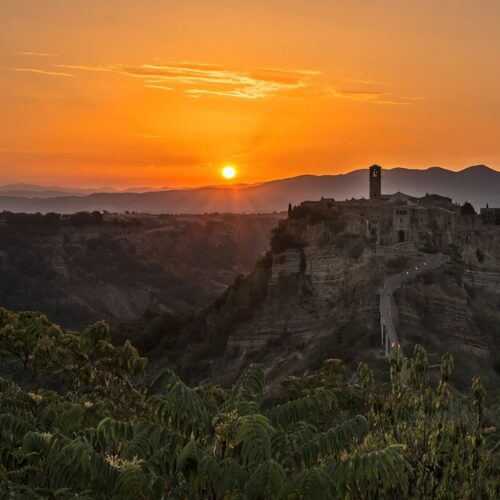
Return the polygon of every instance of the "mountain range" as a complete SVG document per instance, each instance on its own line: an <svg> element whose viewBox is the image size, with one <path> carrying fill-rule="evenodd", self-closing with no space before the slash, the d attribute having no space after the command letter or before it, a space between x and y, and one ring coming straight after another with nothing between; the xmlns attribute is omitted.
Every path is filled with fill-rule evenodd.
<svg viewBox="0 0 500 500"><path fill-rule="evenodd" d="M121 212L130 211L156 213L201 213L224 212L247 213L267 213L286 210L289 202L295 205L305 200L315 200L323 197L339 199L368 197L368 171L364 169L336 175L304 175L252 185L240 185L228 187L213 186L190 189L175 189L147 190L140 193L141 188L124 191L105 189L90 193L86 190L28 185L13 185L0 187L0 210L19 212L49 212L72 213L80 211L105 210L111 212ZM460 171L452 171L436 166L425 170L398 168L383 170L382 184L384 194L399 191L416 196L422 196L428 193L435 193L450 197L455 201L461 203L469 201L478 209L486 205L500 207L500 172L483 165L475 165Z"/></svg>
<svg viewBox="0 0 500 500"><path fill-rule="evenodd" d="M96 193L117 193L159 191L165 191L171 189L167 187L156 188L148 187L132 187L121 190L114 187L106 186L98 188L86 188L55 186L50 186L22 183L15 183L0 186L0 196L31 198L50 198L72 196L83 196Z"/></svg>

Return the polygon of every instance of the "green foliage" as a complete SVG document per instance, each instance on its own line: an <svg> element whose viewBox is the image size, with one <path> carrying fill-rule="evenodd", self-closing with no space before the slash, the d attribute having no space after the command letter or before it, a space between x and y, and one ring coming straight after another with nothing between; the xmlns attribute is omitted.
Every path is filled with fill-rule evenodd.
<svg viewBox="0 0 500 500"><path fill-rule="evenodd" d="M127 340L123 346L115 346L110 343L111 337L108 325L102 321L91 326L81 333L75 332L66 332L50 322L44 315L30 312L15 313L0 309L0 357L18 363L30 375L36 373L45 375L53 388L65 388L73 390L87 398L91 392L99 397L99 404L104 405L115 415L128 409L123 405L139 404L141 398L140 391L134 386L133 381L141 379L144 374L146 359L139 356L136 349Z"/></svg>
<svg viewBox="0 0 500 500"><path fill-rule="evenodd" d="M278 254L290 249L299 249L303 247L304 243L294 236L288 232L286 225L281 225L271 230L270 246L273 254Z"/></svg>
<svg viewBox="0 0 500 500"><path fill-rule="evenodd" d="M451 357L443 357L439 384L432 385L425 351L417 347L412 359L405 359L396 348L390 362L391 380L389 386L379 385L367 365L360 365L356 381L346 383L346 371L340 360L327 360L320 369L304 378L289 378L280 401L266 401L264 369L253 364L243 371L234 385L227 389L211 384L189 387L170 369L165 370L146 386L141 376L146 365L129 342L118 348L109 343L109 328L101 322L80 333L66 333L35 314L20 316L1 310L3 355L15 358L20 351L33 373L48 373L71 378L71 389L57 392L46 390L26 391L11 381L0 379L0 498L171 499L263 499L494 498L498 496L497 473L489 445L486 449L483 411L485 392L478 378L474 379L470 397L455 395L449 384L453 363ZM46 349L47 337L51 340L51 349ZM22 340L19 348L15 331Z"/></svg>
<svg viewBox="0 0 500 500"><path fill-rule="evenodd" d="M426 351L416 345L413 359L404 359L400 348L394 349L391 355L391 379L389 395L373 392L373 380L366 366L362 366L364 388L370 408L368 414L368 422L377 431L371 436L375 443L400 443L404 445L403 452L413 471L410 477L409 492L413 498L495 498L498 494L498 470L483 443L483 416L484 390L478 378L473 379L470 399L455 393L449 383L453 367L453 358L446 354L442 359L438 386L431 385Z"/></svg>

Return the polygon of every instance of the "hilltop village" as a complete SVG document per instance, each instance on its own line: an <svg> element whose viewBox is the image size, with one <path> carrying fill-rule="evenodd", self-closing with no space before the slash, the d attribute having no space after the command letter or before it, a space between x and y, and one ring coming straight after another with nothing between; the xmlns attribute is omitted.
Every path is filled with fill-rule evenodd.
<svg viewBox="0 0 500 500"><path fill-rule="evenodd" d="M362 359L376 359L387 354L387 342L393 342L395 328L404 352L411 352L416 343L424 345L432 355L432 361L436 363L443 352L452 352L463 368L463 385L476 366L484 367L486 377L496 381L493 367L499 346L497 310L500 303L500 229L495 210L487 207L478 214L470 203L456 204L450 198L430 193L418 198L401 192L385 195L382 190L383 169L375 165L369 168L369 198L340 201L326 198L289 207L288 215L272 232L270 253L247 278L234 284L208 313L204 328L215 352L209 376L226 380L234 378L248 362L260 362L269 370L269 380L289 374L304 373L326 356L340 357L355 366Z"/></svg>
<svg viewBox="0 0 500 500"><path fill-rule="evenodd" d="M478 215L470 204L459 205L450 198L436 194L427 194L419 198L400 192L389 194L382 194L382 167L374 165L369 168L369 198L353 199L342 201L326 198L316 201L305 201L295 209L297 213L309 211L325 217L336 215L341 216L345 225L345 233L362 236L376 241L377 245L385 246L411 242L417 246L427 245L430 231L434 237L438 237L437 245L453 245L455 229L459 226L478 231L487 230L499 222L500 209L487 207L482 209ZM289 208L289 215L293 216L293 209Z"/></svg>

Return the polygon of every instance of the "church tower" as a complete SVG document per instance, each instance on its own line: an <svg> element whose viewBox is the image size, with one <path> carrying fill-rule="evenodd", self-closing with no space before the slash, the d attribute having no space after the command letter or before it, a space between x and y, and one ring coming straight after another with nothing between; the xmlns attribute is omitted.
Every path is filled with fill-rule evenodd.
<svg viewBox="0 0 500 500"><path fill-rule="evenodd" d="M374 165L369 168L369 196L371 200L376 200L381 198L381 173L382 169L379 165Z"/></svg>

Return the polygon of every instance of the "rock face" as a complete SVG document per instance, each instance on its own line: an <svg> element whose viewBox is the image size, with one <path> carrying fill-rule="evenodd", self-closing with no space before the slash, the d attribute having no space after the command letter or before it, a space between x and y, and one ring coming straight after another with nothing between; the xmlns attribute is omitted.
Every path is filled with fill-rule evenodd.
<svg viewBox="0 0 500 500"><path fill-rule="evenodd" d="M273 253L271 270L266 297L247 320L238 324L229 332L223 354L212 361L209 377L224 382L234 379L243 367L252 362L262 363L266 367L268 379L272 381L291 374L303 374L327 357L339 357L354 366L361 359L382 358L378 305L378 292L386 276L401 272L426 256L409 244L378 248L374 242L333 230L324 222L313 224L300 220L282 222L282 236L286 233L288 242L301 242L297 247ZM439 248L452 256L450 263L401 287L394 295L395 321L403 348L409 355L415 343L422 343L431 352L431 361L438 363L442 354L450 350L464 366L463 375L469 373L467 366L489 365L488 375L495 376L492 368L500 336L500 331L486 331L478 318L479 310L488 315L491 311L482 303L483 291L478 285L488 286L488 290L500 291L500 273L486 274L484 269L499 269L500 232L495 227L482 232L462 227L453 234L454 244ZM476 282L472 284L470 273L465 272L467 267L473 269Z"/></svg>
<svg viewBox="0 0 500 500"><path fill-rule="evenodd" d="M340 326L356 321L356 316L365 318L365 327L371 332L378 322L377 313L378 304L376 293L377 285L380 281L379 259L369 251L356 260L337 255L331 248L308 247L302 250L291 250L275 256L267 299L252 319L236 328L229 337L223 363L224 376L235 374L250 361L257 360L270 367L270 376L304 370L326 355L337 354L333 348L338 341L338 331Z"/></svg>
<svg viewBox="0 0 500 500"><path fill-rule="evenodd" d="M420 278L415 284L403 286L395 298L398 313L397 324L400 341L404 350L410 353L416 343L422 344L428 351L431 363L438 363L442 353L449 352L455 357L457 382L458 387L467 387L473 375L480 374L493 386L500 382L497 364L500 359L497 355L500 351L500 316L498 312L500 304L500 274L496 274L494 281L490 272L487 288L481 283L471 283L463 269L450 266L431 275Z"/></svg>

